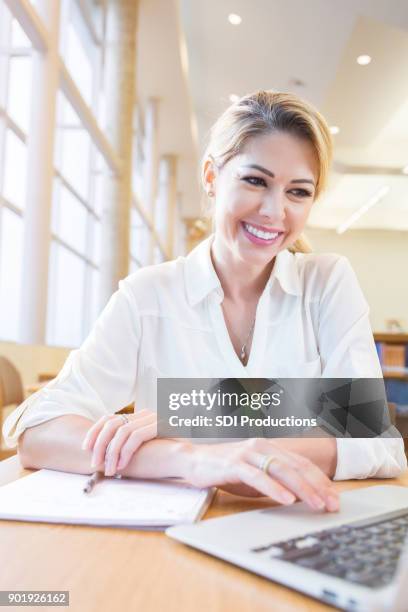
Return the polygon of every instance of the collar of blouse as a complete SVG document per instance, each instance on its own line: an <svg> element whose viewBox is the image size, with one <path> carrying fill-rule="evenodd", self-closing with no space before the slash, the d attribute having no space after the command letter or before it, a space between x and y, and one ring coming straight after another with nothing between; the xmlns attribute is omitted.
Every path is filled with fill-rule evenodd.
<svg viewBox="0 0 408 612"><path fill-rule="evenodd" d="M211 234L208 238L204 240L193 249L185 259L184 272L185 283L188 300L190 305L194 306L204 299L208 295L212 292L217 291L223 299L223 294L221 284L213 266L210 254L211 245L215 234ZM298 296L302 296L302 287L295 255L287 250L283 250L277 254L275 264L266 286L265 290L271 289L276 278L279 283L283 291L291 295Z"/></svg>

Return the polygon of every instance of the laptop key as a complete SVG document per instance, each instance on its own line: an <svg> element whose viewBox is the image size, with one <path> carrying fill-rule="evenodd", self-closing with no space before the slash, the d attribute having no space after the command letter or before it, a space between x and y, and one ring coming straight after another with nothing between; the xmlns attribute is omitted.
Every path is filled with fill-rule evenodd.
<svg viewBox="0 0 408 612"><path fill-rule="evenodd" d="M357 560L350 560L345 567L346 570L361 571L363 568L364 570L364 564L361 562Z"/></svg>
<svg viewBox="0 0 408 612"><path fill-rule="evenodd" d="M320 569L321 572L325 574L331 575L337 577L342 578L344 577L346 573L346 569L342 567L336 563L330 563Z"/></svg>
<svg viewBox="0 0 408 612"><path fill-rule="evenodd" d="M255 552L256 553L268 551L272 553L276 556L283 554L283 551L281 547L276 546L276 544L270 544L266 545L257 547L251 549L251 552Z"/></svg>
<svg viewBox="0 0 408 612"><path fill-rule="evenodd" d="M308 548L309 548L319 543L319 541L316 537L308 536L300 539L295 542L295 547L299 549Z"/></svg>
<svg viewBox="0 0 408 612"><path fill-rule="evenodd" d="M312 556L318 553L321 553L322 549L320 545L316 545L308 548L300 549L294 549L290 551L285 552L281 557L282 560L287 561L293 561L310 556Z"/></svg>
<svg viewBox="0 0 408 612"><path fill-rule="evenodd" d="M324 567L330 559L328 559L326 555L317 555L309 556L296 560L296 564L305 567L312 569L320 569Z"/></svg>

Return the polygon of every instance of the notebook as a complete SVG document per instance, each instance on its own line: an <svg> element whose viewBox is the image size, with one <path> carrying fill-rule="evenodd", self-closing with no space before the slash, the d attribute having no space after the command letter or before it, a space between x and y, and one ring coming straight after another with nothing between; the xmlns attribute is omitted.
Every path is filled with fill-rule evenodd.
<svg viewBox="0 0 408 612"><path fill-rule="evenodd" d="M200 519L211 502L215 489L197 489L188 484L172 480L140 480L121 478L103 478L97 482L90 494L83 493L83 488L90 476L45 469L41 469L27 476L0 487L0 519L41 522L131 527L149 529L164 529L171 525L194 522Z"/></svg>

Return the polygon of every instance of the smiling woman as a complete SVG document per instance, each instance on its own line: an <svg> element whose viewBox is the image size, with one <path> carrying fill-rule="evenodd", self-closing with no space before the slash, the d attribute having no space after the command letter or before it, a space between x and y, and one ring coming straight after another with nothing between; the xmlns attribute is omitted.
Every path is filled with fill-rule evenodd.
<svg viewBox="0 0 408 612"><path fill-rule="evenodd" d="M290 189L290 201L307 203L311 205L319 196L326 186L332 157L332 139L326 121L316 109L296 96L290 94L260 90L239 100L223 113L211 129L210 139L203 157L202 166L203 185L209 193L213 193L211 182L214 170L220 171L233 159L235 164L236 177L259 189L276 190L276 180L287 181L288 190L293 184L300 187ZM310 248L304 237L299 235L294 239L293 233L285 236L285 246L289 243L289 249L294 252L309 252ZM267 147L275 149L274 169L255 162L256 157L266 157L274 152ZM310 207L303 211L307 217ZM264 231L270 231L267 224ZM279 168L284 170L279 175ZM256 171L252 176L251 169Z"/></svg>
<svg viewBox="0 0 408 612"><path fill-rule="evenodd" d="M142 269L123 280L80 349L72 352L59 376L15 410L6 420L3 431L7 445L18 447L24 465L85 473L96 469L131 477L160 478L170 476L183 477L196 486L218 486L235 493L268 496L286 505L302 498L314 509L338 510L339 501L330 479L393 477L407 466L401 438L373 439L267 439L259 438L223 443L216 438L205 444L195 444L196 440L157 439L157 378L303 378L314 377L345 378L382 377L368 318L368 307L348 260L336 254L314 255L304 246L302 234L311 208L327 182L331 153L330 134L326 123L317 111L294 95L261 90L242 98L226 110L213 127L202 165L203 184L211 199L215 231L186 257ZM129 403L135 403L135 414L125 416L114 413Z"/></svg>

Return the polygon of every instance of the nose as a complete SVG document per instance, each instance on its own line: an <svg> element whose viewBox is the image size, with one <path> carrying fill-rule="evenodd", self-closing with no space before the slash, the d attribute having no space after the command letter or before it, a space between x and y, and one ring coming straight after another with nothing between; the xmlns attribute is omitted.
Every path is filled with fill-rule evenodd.
<svg viewBox="0 0 408 612"><path fill-rule="evenodd" d="M284 194L279 190L275 190L266 194L265 193L259 208L259 214L270 219L279 220L284 220L286 216L285 205L285 201Z"/></svg>

